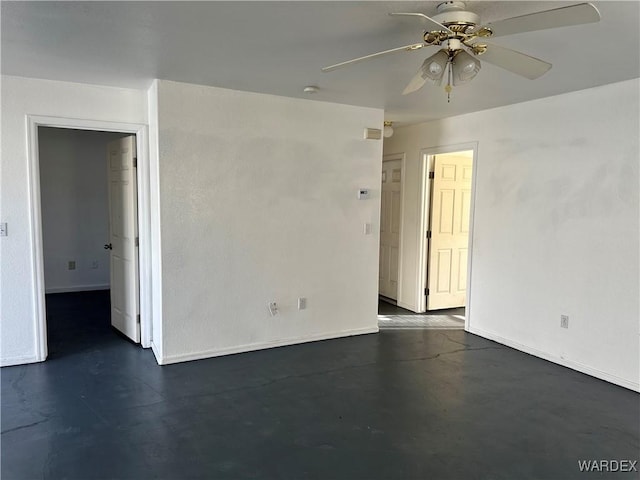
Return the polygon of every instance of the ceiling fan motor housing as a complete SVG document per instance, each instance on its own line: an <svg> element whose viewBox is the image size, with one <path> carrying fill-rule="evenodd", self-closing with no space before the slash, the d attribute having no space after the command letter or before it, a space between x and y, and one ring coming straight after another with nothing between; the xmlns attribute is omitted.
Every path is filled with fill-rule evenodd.
<svg viewBox="0 0 640 480"><path fill-rule="evenodd" d="M428 31L424 33L424 41L429 45L443 45L451 52L462 48L461 42L466 44L471 38L469 33L480 23L480 18L477 14L465 10L465 3L460 1L448 1L438 5L437 9L438 13L432 19L448 28L449 32L439 31Z"/></svg>
<svg viewBox="0 0 640 480"><path fill-rule="evenodd" d="M448 12L434 16L434 20L446 26L455 32L456 27L461 27L460 29L463 33L468 27L472 27L478 24L480 20L478 15L472 12L464 11L456 11L452 12Z"/></svg>

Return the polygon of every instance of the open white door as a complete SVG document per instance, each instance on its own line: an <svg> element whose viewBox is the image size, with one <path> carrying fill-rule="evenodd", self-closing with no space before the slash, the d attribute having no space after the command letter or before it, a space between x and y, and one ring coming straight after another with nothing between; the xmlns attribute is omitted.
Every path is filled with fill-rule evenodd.
<svg viewBox="0 0 640 480"><path fill-rule="evenodd" d="M472 177L472 151L438 155L434 159L434 171L432 188L430 233L427 286L428 290L427 301L427 309L431 310L460 307L466 305L467 266Z"/></svg>
<svg viewBox="0 0 640 480"><path fill-rule="evenodd" d="M383 162L381 198L380 243L379 276L379 294L390 299L397 300L399 261L400 231L401 203L402 160L389 160Z"/></svg>
<svg viewBox="0 0 640 480"><path fill-rule="evenodd" d="M128 136L108 144L109 215L110 223L110 243L104 246L110 249L111 309L111 322L114 327L135 342L140 343L139 304L138 253L137 190L136 170L135 166L136 150L135 136Z"/></svg>

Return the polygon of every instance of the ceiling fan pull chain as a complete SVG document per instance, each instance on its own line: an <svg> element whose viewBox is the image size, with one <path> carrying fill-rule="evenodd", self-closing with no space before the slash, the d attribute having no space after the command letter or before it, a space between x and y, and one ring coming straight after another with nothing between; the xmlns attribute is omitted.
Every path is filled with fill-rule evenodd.
<svg viewBox="0 0 640 480"><path fill-rule="evenodd" d="M452 85L451 87L452 79L452 62L451 58L449 58L448 65L448 79L446 87L445 85L445 90L447 93L447 103L450 103L450 94L452 90Z"/></svg>

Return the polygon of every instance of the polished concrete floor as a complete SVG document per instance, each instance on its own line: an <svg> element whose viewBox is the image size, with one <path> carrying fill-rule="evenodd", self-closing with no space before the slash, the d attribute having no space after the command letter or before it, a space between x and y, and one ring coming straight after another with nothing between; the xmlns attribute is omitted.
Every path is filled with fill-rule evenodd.
<svg viewBox="0 0 640 480"><path fill-rule="evenodd" d="M608 475L580 473L578 460L639 459L639 395L461 331L402 330L280 348L161 367L156 364L151 352L137 347L113 332L108 324L108 297L101 293L61 294L47 297L50 357L46 363L5 368L1 370L2 479L185 479L190 478L349 479L533 479L612 478ZM614 478L639 478L635 473L616 473Z"/></svg>
<svg viewBox="0 0 640 480"><path fill-rule="evenodd" d="M378 308L378 325L380 329L433 329L456 330L464 329L465 323L465 307L428 311L421 313L417 313L397 306L394 302L390 304L390 300L379 297Z"/></svg>

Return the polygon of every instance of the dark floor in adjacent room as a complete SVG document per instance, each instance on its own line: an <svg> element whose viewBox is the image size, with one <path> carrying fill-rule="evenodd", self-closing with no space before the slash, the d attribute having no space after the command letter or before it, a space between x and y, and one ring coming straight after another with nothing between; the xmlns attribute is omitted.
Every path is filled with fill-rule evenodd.
<svg viewBox="0 0 640 480"><path fill-rule="evenodd" d="M465 315L465 308L463 307L429 311L422 313L417 313L398 306L390 301L379 298L378 305L378 315L410 315L414 316L425 315Z"/></svg>
<svg viewBox="0 0 640 480"><path fill-rule="evenodd" d="M578 460L638 459L640 418L638 394L460 331L398 330L159 367L151 351L140 349L111 330L108 319L108 292L90 292L47 296L50 358L44 363L1 369L2 397L1 479L185 479L189 478L346 479L558 479L585 478L578 468ZM615 474L615 478L638 478L638 472Z"/></svg>

